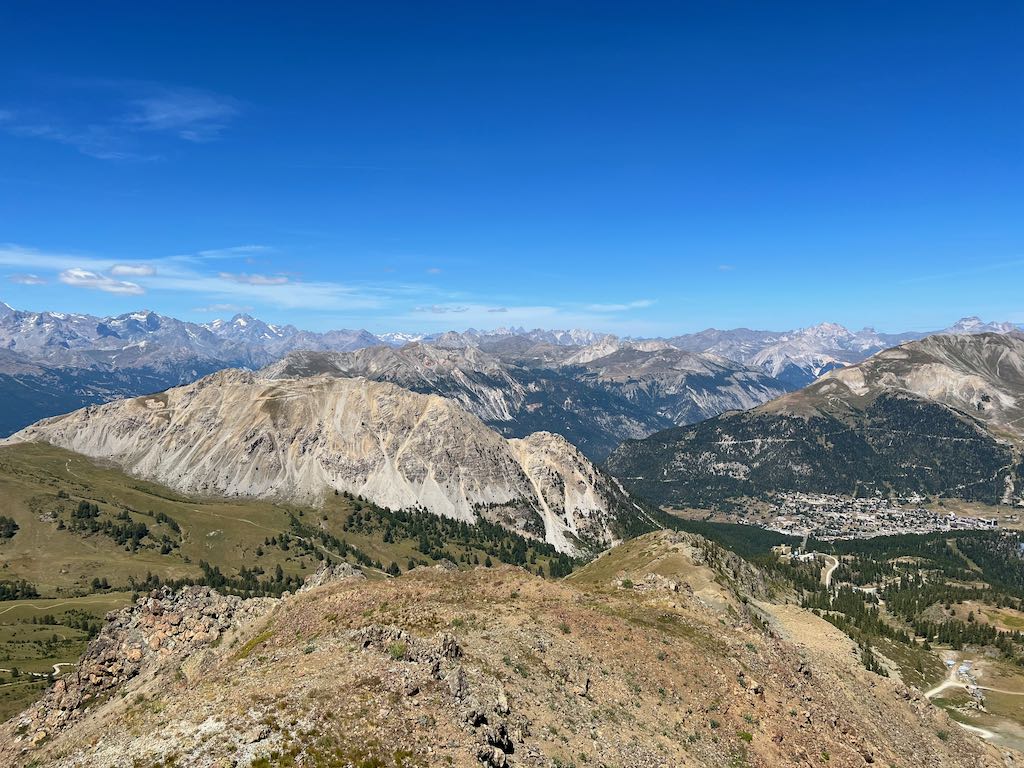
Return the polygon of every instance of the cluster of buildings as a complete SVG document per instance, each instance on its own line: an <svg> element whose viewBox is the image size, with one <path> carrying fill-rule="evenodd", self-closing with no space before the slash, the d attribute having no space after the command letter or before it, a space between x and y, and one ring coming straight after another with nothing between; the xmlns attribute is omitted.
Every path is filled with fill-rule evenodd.
<svg viewBox="0 0 1024 768"><path fill-rule="evenodd" d="M901 534L962 530L988 530L997 528L997 520L993 518L967 517L952 512L936 511L917 506L923 499L915 498L896 500L881 498L855 498L823 494L792 493L779 496L774 510L760 524L767 529L795 536L808 536L821 540L859 538Z"/></svg>

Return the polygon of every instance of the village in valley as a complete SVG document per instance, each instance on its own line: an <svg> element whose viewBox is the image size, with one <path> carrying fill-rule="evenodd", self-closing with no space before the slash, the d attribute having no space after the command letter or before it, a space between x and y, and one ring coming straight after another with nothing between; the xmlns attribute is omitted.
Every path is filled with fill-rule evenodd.
<svg viewBox="0 0 1024 768"><path fill-rule="evenodd" d="M812 537L821 540L856 538L963 530L991 530L998 526L997 518L964 516L955 512L935 510L920 506L925 500L919 496L897 501L879 497L853 498L822 494L792 493L784 496L776 519L764 527L783 533Z"/></svg>
<svg viewBox="0 0 1024 768"><path fill-rule="evenodd" d="M817 493L788 492L769 496L751 504L746 504L725 512L717 512L707 518L716 521L754 525L779 533L822 540L865 538L884 536L970 530L995 530L1002 524L1014 527L1020 523L1020 513L1007 513L998 518L994 515L963 514L963 510L956 511L926 506L928 500L917 495L892 499L884 497L856 497Z"/></svg>

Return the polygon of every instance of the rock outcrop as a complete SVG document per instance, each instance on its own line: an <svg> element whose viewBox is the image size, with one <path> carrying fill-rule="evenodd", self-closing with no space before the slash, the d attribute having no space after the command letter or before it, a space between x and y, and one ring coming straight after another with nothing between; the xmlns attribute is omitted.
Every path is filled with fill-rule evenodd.
<svg viewBox="0 0 1024 768"><path fill-rule="evenodd" d="M155 676L170 665L186 662L194 668L202 664L201 650L219 641L225 634L264 614L277 600L266 598L244 600L236 596L222 595L206 587L188 587L175 592L168 589L153 590L130 607L107 614L107 621L99 636L90 642L75 671L58 678L45 696L7 724L0 755L12 758L30 745L38 745L71 726L88 711L140 675Z"/></svg>

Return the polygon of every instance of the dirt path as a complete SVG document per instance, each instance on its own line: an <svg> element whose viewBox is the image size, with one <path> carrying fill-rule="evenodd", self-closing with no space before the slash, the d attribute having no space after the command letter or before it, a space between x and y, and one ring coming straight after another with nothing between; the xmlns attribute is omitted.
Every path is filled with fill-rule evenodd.
<svg viewBox="0 0 1024 768"><path fill-rule="evenodd" d="M95 602L104 602L109 601L109 596L104 596L95 600L90 600L83 598L74 599L55 603L48 603L45 605L39 606L27 601L20 601L13 605L11 605L0 610L0 616L19 607L26 607L40 611L50 610L67 605L76 605L87 604Z"/></svg>
<svg viewBox="0 0 1024 768"><path fill-rule="evenodd" d="M947 689L953 687L966 687L965 684L959 682L956 678L958 666L955 664L950 668L946 679L941 683L925 693L925 698L930 699Z"/></svg>
<svg viewBox="0 0 1024 768"><path fill-rule="evenodd" d="M217 518L233 521L243 522L261 530L275 534L282 533L280 529L265 526L246 518L224 515L208 510L193 509L192 511L198 514L203 514Z"/></svg>
<svg viewBox="0 0 1024 768"><path fill-rule="evenodd" d="M955 721L962 728L978 735L982 738L987 740L997 737L996 733L987 729Z"/></svg>
<svg viewBox="0 0 1024 768"><path fill-rule="evenodd" d="M828 564L827 568L822 574L822 581L827 590L830 588L833 575L839 564L839 560L835 557L830 555L823 555L824 558Z"/></svg>
<svg viewBox="0 0 1024 768"><path fill-rule="evenodd" d="M979 684L969 684L962 682L957 679L957 675L959 663L951 667L946 679L941 683L925 693L926 698L930 699L950 688L958 688L962 689L973 688L980 690L1009 695L1024 696L1024 691L1014 691L986 686Z"/></svg>

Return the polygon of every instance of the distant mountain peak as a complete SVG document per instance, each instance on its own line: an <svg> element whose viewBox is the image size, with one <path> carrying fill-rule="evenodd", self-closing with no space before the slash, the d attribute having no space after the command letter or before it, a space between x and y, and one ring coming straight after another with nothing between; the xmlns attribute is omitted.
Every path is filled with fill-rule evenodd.
<svg viewBox="0 0 1024 768"><path fill-rule="evenodd" d="M997 333L1009 333L1017 330L1017 326L1009 322L988 322L984 321L978 316L968 316L961 319L945 330L946 333L961 334L974 334L990 332Z"/></svg>

